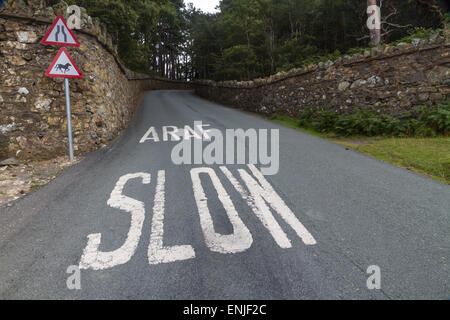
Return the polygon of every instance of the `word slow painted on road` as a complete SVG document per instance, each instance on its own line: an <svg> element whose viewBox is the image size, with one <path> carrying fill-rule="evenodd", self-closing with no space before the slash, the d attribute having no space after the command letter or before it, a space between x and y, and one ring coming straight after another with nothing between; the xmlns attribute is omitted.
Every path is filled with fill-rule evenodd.
<svg viewBox="0 0 450 320"><path fill-rule="evenodd" d="M193 191L198 211L201 227L206 245L212 252L224 254L233 254L245 252L252 246L253 238L251 233L240 217L231 198L227 192L214 169L205 167L190 169ZM277 193L259 170L253 165L248 165L249 171L244 169L238 169L239 175L245 185L241 184L236 176L224 165L219 169L241 196L258 219L271 235L278 246L285 249L293 247L291 241L276 219L272 212L276 213L284 222L292 228L305 245L315 245L316 241L312 235L305 227ZM150 185L153 176L149 173L140 172L126 175L120 177L107 202L108 206L130 213L131 221L126 239L120 248L109 252L104 252L99 250L101 244L102 234L90 234L79 264L80 269L102 270L125 264L133 257L139 244L146 215L145 203L125 195L124 190L128 182L137 179L144 185ZM165 170L160 170L157 174L150 237L147 255L149 264L154 265L164 263L170 263L196 258L195 248L191 245L164 246L164 222L166 198L165 193ZM233 228L233 233L225 235L218 233L215 229L204 188L199 174L208 176L217 193L218 197Z"/></svg>

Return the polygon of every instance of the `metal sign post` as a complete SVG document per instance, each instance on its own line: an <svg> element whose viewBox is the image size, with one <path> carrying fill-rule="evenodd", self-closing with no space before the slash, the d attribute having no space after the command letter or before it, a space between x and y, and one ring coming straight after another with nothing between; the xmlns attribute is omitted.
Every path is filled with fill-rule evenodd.
<svg viewBox="0 0 450 320"><path fill-rule="evenodd" d="M72 134L71 116L70 101L70 95L69 80L70 79L66 78L64 79L65 83L66 104L67 118L68 139L69 141L69 150L70 160L72 161L74 157L73 147Z"/></svg>

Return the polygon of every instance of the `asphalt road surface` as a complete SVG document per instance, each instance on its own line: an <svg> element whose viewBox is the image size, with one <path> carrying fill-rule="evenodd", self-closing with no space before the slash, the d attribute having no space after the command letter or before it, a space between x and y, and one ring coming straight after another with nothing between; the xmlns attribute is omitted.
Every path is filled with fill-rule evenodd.
<svg viewBox="0 0 450 320"><path fill-rule="evenodd" d="M203 100L186 91L153 91L146 96L129 128L109 147L87 155L84 161L68 169L48 185L7 207L0 207L0 299L276 299L450 299L449 273L450 223L450 186L382 162L335 144L271 122L254 115ZM194 121L202 121L206 129L279 129L279 173L262 176L263 165L175 165L171 157L173 148L179 144L175 137L197 138L185 126L194 128ZM80 267L80 290L71 290L77 283L76 266ZM370 290L367 285L368 277L371 283L382 287Z"/></svg>

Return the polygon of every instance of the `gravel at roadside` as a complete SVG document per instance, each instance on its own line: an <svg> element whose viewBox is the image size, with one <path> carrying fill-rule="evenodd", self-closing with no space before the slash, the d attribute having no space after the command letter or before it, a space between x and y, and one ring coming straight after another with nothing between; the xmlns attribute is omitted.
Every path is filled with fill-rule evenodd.
<svg viewBox="0 0 450 320"><path fill-rule="evenodd" d="M63 157L59 157L51 160L37 162L33 161L24 162L16 164L6 165L0 166L0 205L9 204L13 201L16 200L48 183L60 174L63 169L77 163L83 159L81 157L77 157L71 162L67 156Z"/></svg>

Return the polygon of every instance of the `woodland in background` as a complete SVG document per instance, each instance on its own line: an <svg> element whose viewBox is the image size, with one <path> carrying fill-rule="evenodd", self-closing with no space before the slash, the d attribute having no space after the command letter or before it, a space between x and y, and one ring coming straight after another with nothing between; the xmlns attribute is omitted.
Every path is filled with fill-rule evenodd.
<svg viewBox="0 0 450 320"><path fill-rule="evenodd" d="M369 42L366 24L367 0L221 0L218 14L207 14L184 5L183 0L70 0L66 2L85 7L90 15L106 23L122 58L129 68L139 72L155 74L173 79L248 80L299 67L314 60L318 56L343 54L356 47L367 47ZM403 37L416 28L436 28L442 25L449 7L446 0L381 0L383 27L383 42L390 42ZM56 4L60 0L47 0L48 5Z"/></svg>

